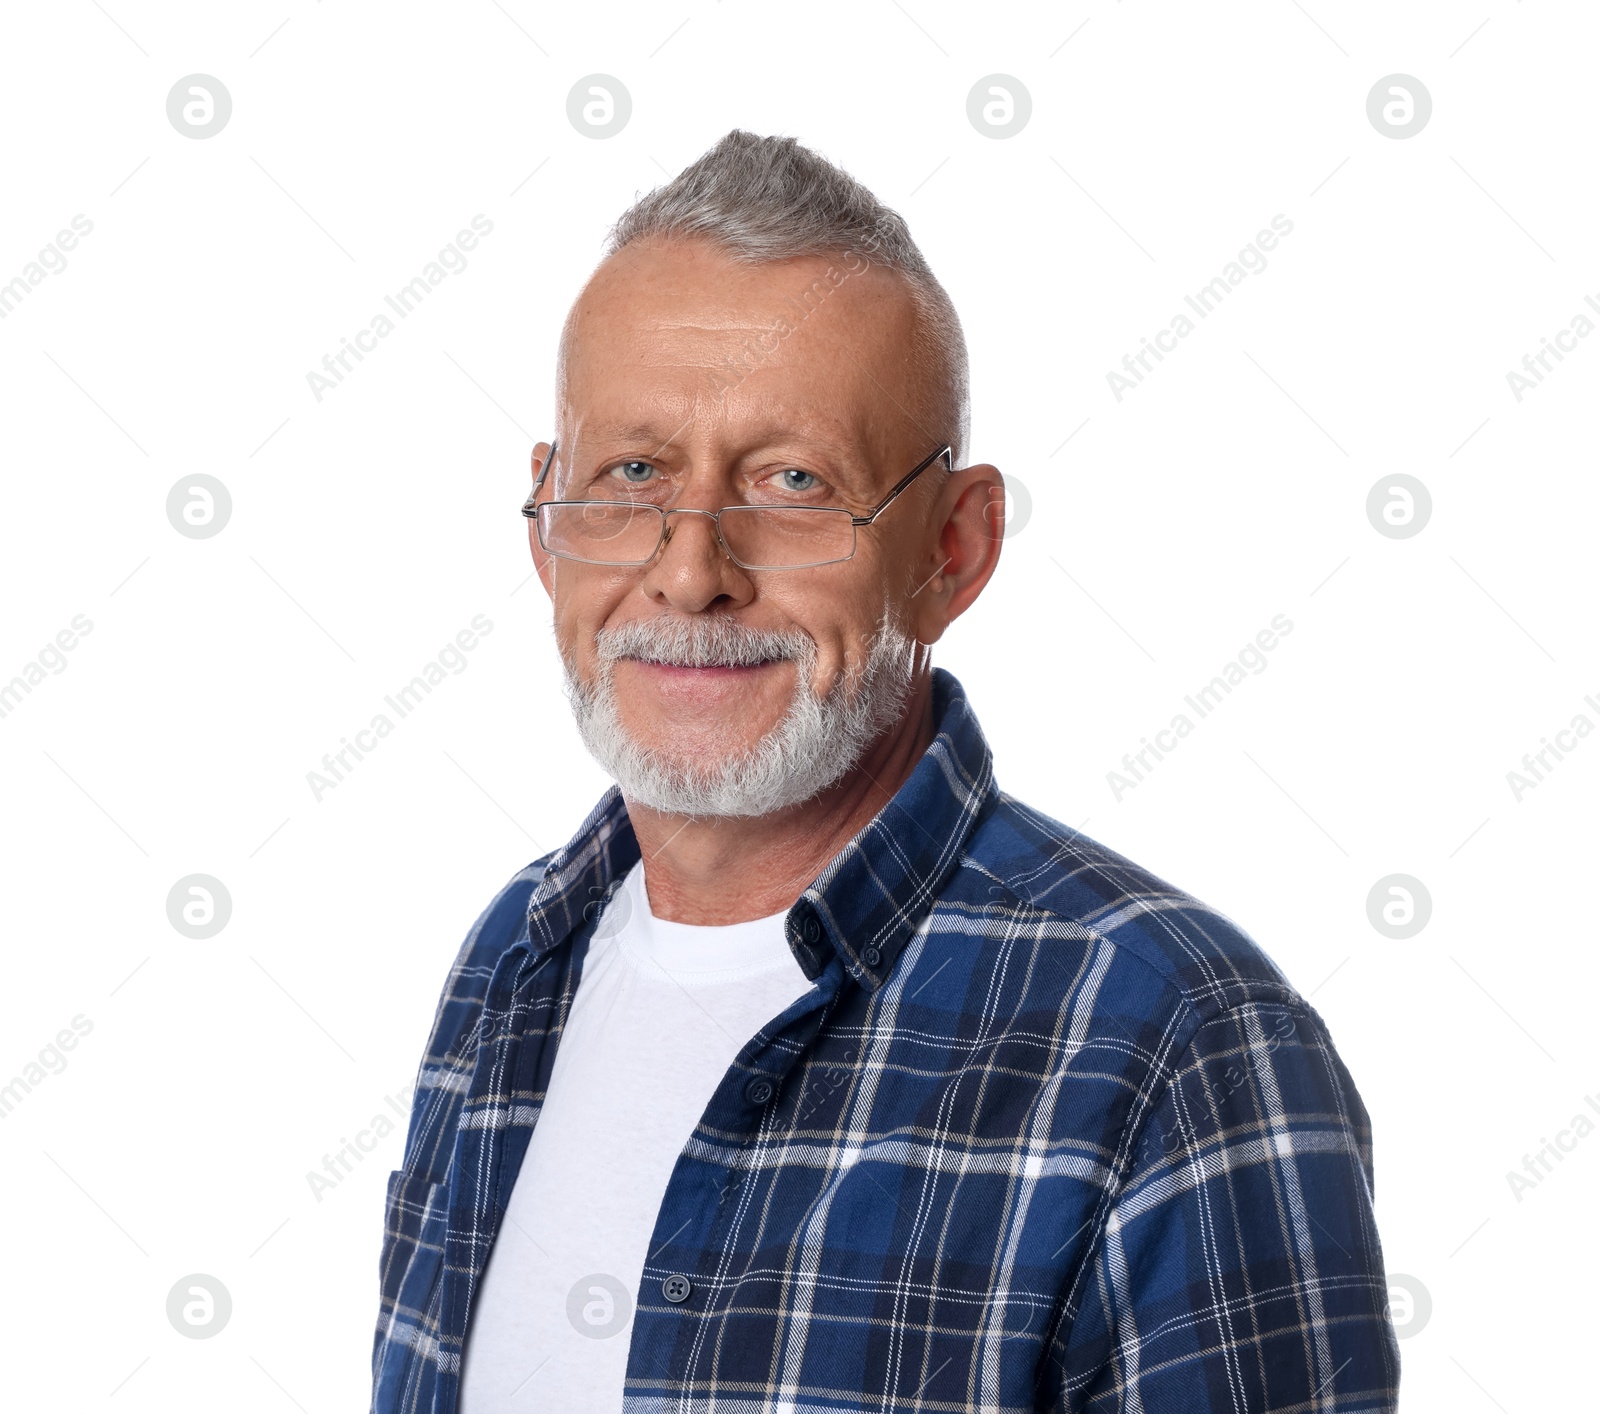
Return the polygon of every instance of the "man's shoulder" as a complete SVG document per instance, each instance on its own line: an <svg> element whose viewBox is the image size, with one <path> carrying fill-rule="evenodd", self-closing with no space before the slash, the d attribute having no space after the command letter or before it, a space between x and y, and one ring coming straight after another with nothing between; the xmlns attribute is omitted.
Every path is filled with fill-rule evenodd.
<svg viewBox="0 0 1600 1414"><path fill-rule="evenodd" d="M460 1105L463 1101L482 1030L484 1006L491 980L504 954L527 935L527 908L551 858L548 854L517 870L481 911L463 939L441 987L416 1080L403 1165L405 1171L431 1182L442 1182Z"/></svg>
<svg viewBox="0 0 1600 1414"><path fill-rule="evenodd" d="M551 855L546 855L520 868L495 894L477 917L460 944L440 990L423 1064L423 1083L435 1067L454 1064L459 1057L473 1053L473 1041L490 982L503 955L527 935L527 913L531 896L543 877Z"/></svg>
<svg viewBox="0 0 1600 1414"><path fill-rule="evenodd" d="M1194 1021L1202 1023L1242 1003L1279 1003L1299 1008L1305 1003L1273 960L1246 930L1222 912L1081 831L1064 825L1003 792L969 838L961 866L988 876L987 899L1015 910L1019 921L1031 919L1043 938L1107 944L1124 973L1135 973L1176 993Z"/></svg>
<svg viewBox="0 0 1600 1414"><path fill-rule="evenodd" d="M542 880L554 851L521 867L497 891L480 913L459 946L444 989L444 997L465 1000L471 996L481 1000L497 964L506 951L527 935L527 915L532 894Z"/></svg>

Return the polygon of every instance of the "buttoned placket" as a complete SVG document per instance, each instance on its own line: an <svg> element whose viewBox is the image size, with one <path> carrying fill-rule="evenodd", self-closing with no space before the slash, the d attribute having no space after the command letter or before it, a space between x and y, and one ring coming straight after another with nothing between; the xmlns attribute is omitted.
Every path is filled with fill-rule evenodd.
<svg viewBox="0 0 1600 1414"><path fill-rule="evenodd" d="M714 1092L700 1121L710 1130L742 1134L741 1154L750 1151L781 1101L789 1079L820 1034L846 975L839 958L831 955L811 987L784 1012L781 1026L764 1029L745 1044ZM743 1172L736 1164L717 1172L703 1163L689 1166L675 1165L663 1196L638 1292L640 1302L652 1300L652 1288L672 1305L703 1312L704 1293L726 1283L726 1273L717 1273L717 1284L696 1280L704 1274L677 1269L670 1250L727 1251L731 1246L725 1240L737 1219L739 1204L730 1200L742 1182ZM802 918L787 925L791 941L805 941L814 949L827 949L822 928L808 908L801 904ZM629 1376L686 1377L689 1372L635 1370L630 1351Z"/></svg>
<svg viewBox="0 0 1600 1414"><path fill-rule="evenodd" d="M781 1028L760 1032L744 1045L714 1092L700 1121L723 1132L744 1132L743 1150L753 1145L785 1083L820 1034L830 1005L847 979L846 971L809 903L802 901L792 912L785 931L798 959L823 963L811 989L792 1002ZM582 926L564 942L534 955L525 940L501 957L485 995L485 1013L506 1015L510 1034L481 1037L468 1094L486 1093L485 1066L492 1066L513 1077L506 1093L547 1088L566 1021L533 1038L521 1033L514 1020L537 1002L535 975L541 968L560 967L563 948L570 948L570 996L577 996L594 922ZM635 1303L652 1302L659 1296L675 1306L697 1311L705 1288L693 1274L654 1265L649 1255L685 1242L697 1250L717 1251L735 1221L738 1205L723 1201L739 1183L739 1172L729 1168L719 1184L702 1165L687 1179L681 1164L674 1167L662 1199ZM473 1215L454 1206L461 1192L454 1192L448 1227L440 1337L465 1353L474 1297L483 1277L535 1125L515 1126L509 1113L488 1144L485 1186L496 1195L490 1229L472 1233ZM448 1382L453 1394L438 1404L438 1414L455 1414L460 1390L460 1364ZM469 1134L464 1128L456 1135L451 1172L460 1173ZM547 978L552 1003L559 990L556 971ZM771 1088L764 1100L749 1093L760 1084ZM686 1208L694 1209L686 1221L675 1216ZM685 1191L691 1181L705 1192ZM465 1276L472 1271L470 1294Z"/></svg>

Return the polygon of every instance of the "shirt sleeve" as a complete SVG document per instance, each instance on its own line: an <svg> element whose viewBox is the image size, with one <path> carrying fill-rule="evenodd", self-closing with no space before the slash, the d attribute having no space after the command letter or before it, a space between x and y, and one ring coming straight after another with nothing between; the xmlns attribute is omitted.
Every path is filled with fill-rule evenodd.
<svg viewBox="0 0 1600 1414"><path fill-rule="evenodd" d="M1398 1345L1387 1312L1386 1278L1374 1216L1370 1126L1365 1108L1316 1011L1296 1002L1245 1002L1200 1025L1159 1097L1129 1137L1125 1179L1110 1205L1100 1239L1066 1299L1051 1411L1157 1411L1163 1414L1256 1414L1289 1410L1331 1414L1395 1410L1399 1377Z"/></svg>

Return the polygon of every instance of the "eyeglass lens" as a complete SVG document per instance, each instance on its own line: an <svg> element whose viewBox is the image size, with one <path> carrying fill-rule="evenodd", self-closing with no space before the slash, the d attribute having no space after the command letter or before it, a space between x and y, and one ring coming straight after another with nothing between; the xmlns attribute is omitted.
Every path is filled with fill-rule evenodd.
<svg viewBox="0 0 1600 1414"><path fill-rule="evenodd" d="M855 529L849 511L812 507L742 506L723 509L719 521L723 541L735 561L748 568L780 568L812 566L849 558L854 551ZM619 501L545 502L539 509L540 540L550 553L593 563L640 566L654 557L662 536L665 518L660 507Z"/></svg>

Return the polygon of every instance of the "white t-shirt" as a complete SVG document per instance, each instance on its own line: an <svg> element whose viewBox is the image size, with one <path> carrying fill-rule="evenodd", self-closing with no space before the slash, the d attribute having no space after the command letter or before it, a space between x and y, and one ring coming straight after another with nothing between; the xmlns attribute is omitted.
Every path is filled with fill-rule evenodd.
<svg viewBox="0 0 1600 1414"><path fill-rule="evenodd" d="M635 1300L660 1204L677 1158L737 1054L756 1032L811 987L784 936L785 913L730 926L692 926L656 919L650 911L641 864L635 866L606 908L588 952L545 1097L474 1303L463 1366L461 1414L500 1414L546 1408L568 1414L616 1414L620 1412Z"/></svg>

